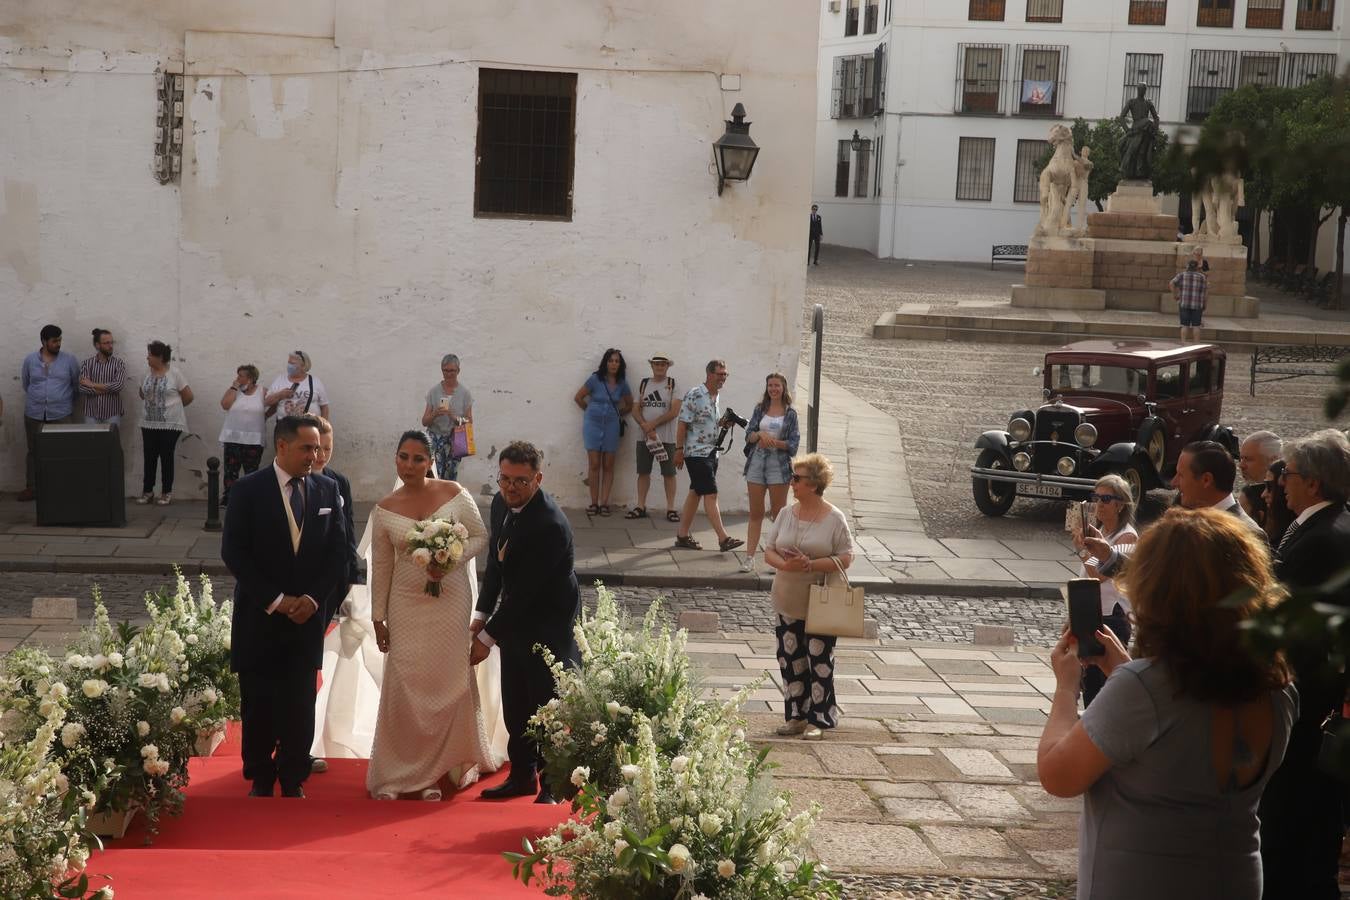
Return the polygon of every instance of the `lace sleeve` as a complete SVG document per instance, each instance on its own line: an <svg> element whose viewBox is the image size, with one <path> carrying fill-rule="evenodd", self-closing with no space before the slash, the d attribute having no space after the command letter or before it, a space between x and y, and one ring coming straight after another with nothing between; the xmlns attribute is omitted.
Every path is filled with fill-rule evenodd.
<svg viewBox="0 0 1350 900"><path fill-rule="evenodd" d="M463 491L460 496L464 497L464 501L459 504L461 512L458 519L465 525L469 536L465 546L464 562L482 555L487 548L489 537L476 502L468 495L467 491Z"/></svg>

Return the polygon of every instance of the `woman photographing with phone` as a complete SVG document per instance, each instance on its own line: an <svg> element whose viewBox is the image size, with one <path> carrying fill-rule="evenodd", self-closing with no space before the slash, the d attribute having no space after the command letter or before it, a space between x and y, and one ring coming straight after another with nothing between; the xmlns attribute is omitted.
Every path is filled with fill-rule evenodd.
<svg viewBox="0 0 1350 900"><path fill-rule="evenodd" d="M1121 476L1112 474L1098 480L1090 499L1095 509L1095 526L1109 545L1114 546L1134 544L1138 539L1138 533L1134 526L1135 504L1127 483ZM1083 547L1082 532L1075 534L1075 543L1081 562L1080 576L1100 580L1102 622L1115 634L1122 646L1129 646L1131 634L1129 619L1130 603L1111 578L1098 572L1098 560ZM1085 708L1095 698L1107 677L1096 665L1083 668L1083 702Z"/></svg>
<svg viewBox="0 0 1350 900"><path fill-rule="evenodd" d="M421 422L430 436L437 478L456 482L460 458L454 454L454 431L473 423L473 399L468 389L457 381L462 367L456 354L446 354L441 361L442 380L431 387L427 393Z"/></svg>

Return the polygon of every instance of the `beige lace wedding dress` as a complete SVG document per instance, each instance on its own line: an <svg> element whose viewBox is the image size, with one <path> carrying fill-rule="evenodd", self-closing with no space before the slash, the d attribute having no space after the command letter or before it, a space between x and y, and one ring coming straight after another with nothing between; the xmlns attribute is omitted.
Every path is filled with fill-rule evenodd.
<svg viewBox="0 0 1350 900"><path fill-rule="evenodd" d="M473 595L465 562L486 550L488 535L477 506L467 492L461 492L435 512L432 518L450 516L464 524L469 533L464 562L443 578L439 598L425 594L426 574L405 553L405 534L416 521L378 506L372 512L372 530L370 586L373 619L387 621L391 644L385 661L376 727L366 783L371 795L411 793L434 786L444 774L460 788L499 768L503 758L493 752L486 735L477 684L469 659Z"/></svg>

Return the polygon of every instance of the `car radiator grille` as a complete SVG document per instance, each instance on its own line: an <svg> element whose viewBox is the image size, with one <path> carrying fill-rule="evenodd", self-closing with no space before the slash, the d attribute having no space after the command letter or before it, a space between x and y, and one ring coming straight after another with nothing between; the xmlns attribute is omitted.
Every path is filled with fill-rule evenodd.
<svg viewBox="0 0 1350 900"><path fill-rule="evenodd" d="M1077 446L1074 437L1074 431L1080 422L1080 417L1076 412L1066 410L1052 412L1042 411L1037 415L1034 438L1038 442L1047 442L1053 439L1058 441L1060 446L1044 443L1036 443L1034 455L1035 470L1043 474L1052 474L1056 472L1055 466L1059 459L1065 455L1076 455Z"/></svg>

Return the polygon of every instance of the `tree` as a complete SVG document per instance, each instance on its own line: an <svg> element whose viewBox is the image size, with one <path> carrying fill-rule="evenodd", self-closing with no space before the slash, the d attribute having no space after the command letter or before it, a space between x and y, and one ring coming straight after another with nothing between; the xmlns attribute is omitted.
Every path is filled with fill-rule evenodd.
<svg viewBox="0 0 1350 900"><path fill-rule="evenodd" d="M1090 148L1093 167L1089 177L1088 195L1100 213L1103 209L1103 203L1117 188L1120 178L1120 147L1125 131L1117 118L1102 119L1093 124L1080 117L1075 119L1071 127L1075 152L1080 154L1085 146ZM1155 194L1175 192L1177 183L1176 168L1166 166L1169 143L1168 136L1160 130L1155 134L1153 187ZM1045 153L1036 166L1037 177L1052 157L1053 149Z"/></svg>
<svg viewBox="0 0 1350 900"><path fill-rule="evenodd" d="M1298 104L1283 114L1283 130L1285 141L1285 161L1277 189L1304 200L1312 208L1319 211L1318 227L1338 210L1333 308L1341 308L1347 207L1350 203L1350 93L1345 82L1332 89L1328 83L1310 86Z"/></svg>

